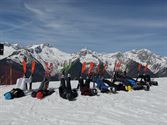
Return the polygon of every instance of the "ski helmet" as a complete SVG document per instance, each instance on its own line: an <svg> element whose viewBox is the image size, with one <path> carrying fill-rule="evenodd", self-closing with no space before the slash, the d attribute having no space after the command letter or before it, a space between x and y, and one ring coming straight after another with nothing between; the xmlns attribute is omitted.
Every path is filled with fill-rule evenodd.
<svg viewBox="0 0 167 125"><path fill-rule="evenodd" d="M36 98L41 99L42 99L44 95L43 94L41 91L37 93Z"/></svg>

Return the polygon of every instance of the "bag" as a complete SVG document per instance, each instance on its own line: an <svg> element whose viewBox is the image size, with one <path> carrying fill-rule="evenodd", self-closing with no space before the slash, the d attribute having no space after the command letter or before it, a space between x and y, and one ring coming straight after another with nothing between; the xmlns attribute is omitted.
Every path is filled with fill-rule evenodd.
<svg viewBox="0 0 167 125"><path fill-rule="evenodd" d="M4 94L6 100L11 100L9 99L17 98L25 96L24 92L22 92L24 91L18 88L14 89L16 88L13 89L10 91Z"/></svg>

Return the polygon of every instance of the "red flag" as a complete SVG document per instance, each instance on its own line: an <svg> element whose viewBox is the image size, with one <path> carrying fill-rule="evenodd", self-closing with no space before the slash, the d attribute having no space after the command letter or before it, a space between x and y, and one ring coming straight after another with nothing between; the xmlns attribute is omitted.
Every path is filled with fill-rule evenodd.
<svg viewBox="0 0 167 125"><path fill-rule="evenodd" d="M90 62L90 66L88 70L88 74L90 74L94 66L94 62Z"/></svg>
<svg viewBox="0 0 167 125"><path fill-rule="evenodd" d="M86 68L86 62L83 62L82 65L82 74L85 72Z"/></svg>

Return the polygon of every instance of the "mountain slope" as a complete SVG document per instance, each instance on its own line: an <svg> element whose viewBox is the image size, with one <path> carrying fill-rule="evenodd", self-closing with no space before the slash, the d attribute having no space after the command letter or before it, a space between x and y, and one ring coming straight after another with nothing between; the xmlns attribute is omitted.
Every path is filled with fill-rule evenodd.
<svg viewBox="0 0 167 125"><path fill-rule="evenodd" d="M167 59L158 55L157 55L153 53L149 50L145 49L140 49L142 50L134 50L127 52L124 53L124 54L126 57L131 59L144 65L148 64L148 68L152 70L151 71L155 73L155 74L161 69L165 67L167 67Z"/></svg>
<svg viewBox="0 0 167 125"><path fill-rule="evenodd" d="M54 75L59 72L60 72L60 71L65 63L68 63L69 59L70 61L71 55L71 54L66 53L59 50L57 48L51 47L47 44L42 44L38 45L34 45L28 48L28 49L37 60L45 67L45 62L48 62L53 64L53 70L52 74Z"/></svg>
<svg viewBox="0 0 167 125"><path fill-rule="evenodd" d="M18 45L19 44L14 44L4 43L4 55L0 55L0 60L5 58L11 55L12 53L20 48Z"/></svg>

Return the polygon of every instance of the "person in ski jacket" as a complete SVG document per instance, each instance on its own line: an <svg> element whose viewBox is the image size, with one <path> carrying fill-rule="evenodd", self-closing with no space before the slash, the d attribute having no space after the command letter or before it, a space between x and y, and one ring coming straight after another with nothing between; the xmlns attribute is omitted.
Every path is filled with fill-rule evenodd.
<svg viewBox="0 0 167 125"><path fill-rule="evenodd" d="M71 83L71 75L69 73L66 81L67 82L65 87L67 91L67 93L71 93L72 92Z"/></svg>
<svg viewBox="0 0 167 125"><path fill-rule="evenodd" d="M22 60L23 69L23 73L24 73L22 78L18 78L16 82L16 87L14 88L19 88L24 91L30 89L28 90L32 90L32 82L35 69L35 65L36 63L33 59L32 64L31 74L29 78L28 79L27 72L27 63L26 65L27 61L27 58L24 58L23 62ZM29 85L29 89L28 87Z"/></svg>
<svg viewBox="0 0 167 125"><path fill-rule="evenodd" d="M10 100L15 98L19 98L25 96L25 95L24 91L18 88L14 88L10 91L5 93L4 96L4 97L6 100Z"/></svg>
<svg viewBox="0 0 167 125"><path fill-rule="evenodd" d="M83 77L80 76L79 80L77 81L79 82L78 85L77 89L79 89L80 87L81 95L84 95L87 96L85 95L92 96L97 94L97 90L94 88L91 89L90 86L90 81L91 81L90 77L86 77L85 83Z"/></svg>
<svg viewBox="0 0 167 125"><path fill-rule="evenodd" d="M49 87L49 83L50 79L48 77L44 77L44 79L41 83L38 89L32 92L31 96L35 98L35 97L39 99L42 99L47 96L50 95L55 92L53 89L48 89Z"/></svg>
<svg viewBox="0 0 167 125"><path fill-rule="evenodd" d="M76 89L72 89L71 86L71 77L69 73L66 80L65 79L63 74L60 81L59 93L60 97L65 98L63 99L68 99L70 101L74 100L78 95L77 90Z"/></svg>
<svg viewBox="0 0 167 125"><path fill-rule="evenodd" d="M111 91L111 87L107 85L103 82L103 78L99 76L96 76L96 78L94 77L93 79L97 85L97 86L102 93L106 92L110 92Z"/></svg>

